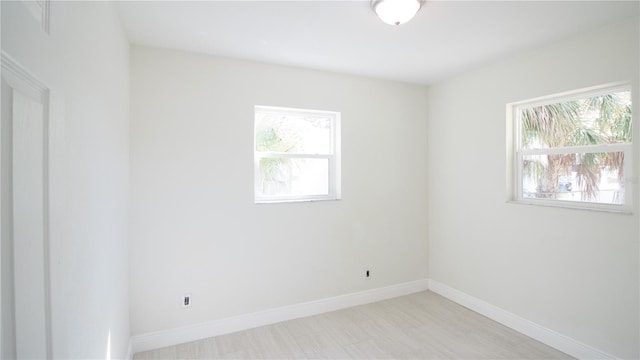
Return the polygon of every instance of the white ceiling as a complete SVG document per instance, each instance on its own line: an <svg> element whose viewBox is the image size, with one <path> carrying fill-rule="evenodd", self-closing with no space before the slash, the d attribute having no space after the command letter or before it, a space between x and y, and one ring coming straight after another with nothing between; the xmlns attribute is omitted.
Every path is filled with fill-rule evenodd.
<svg viewBox="0 0 640 360"><path fill-rule="evenodd" d="M386 25L371 11L369 0L342 1L235 1L121 1L116 5L130 40L136 44L206 53L236 58L426 84L430 84L472 68L575 35L588 32L627 18L640 16L640 1L427 1L412 22L399 26Z"/></svg>

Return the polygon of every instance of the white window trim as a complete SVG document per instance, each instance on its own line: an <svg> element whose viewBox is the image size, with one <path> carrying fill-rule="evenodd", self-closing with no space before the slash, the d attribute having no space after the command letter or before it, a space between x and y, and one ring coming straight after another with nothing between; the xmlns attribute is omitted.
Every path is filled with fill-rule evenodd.
<svg viewBox="0 0 640 360"><path fill-rule="evenodd" d="M632 107L632 125L635 129L635 115L636 109L631 84L626 82L605 85L558 94L507 104L507 203L534 205L609 212L628 214L632 214L634 189L632 180L634 176L632 164L636 159L632 159L634 147L633 143L604 144L583 146L550 148L546 149L521 149L521 120L518 115L520 109L541 106L559 102L569 101L587 97L623 91L631 91ZM625 157L624 168L625 203L620 205L549 199L524 198L523 194L521 173L522 174L523 157L529 155L565 154L570 153L598 153L600 152L623 152Z"/></svg>
<svg viewBox="0 0 640 360"><path fill-rule="evenodd" d="M255 136L255 119L253 136L254 140L254 202L258 204L300 202L321 201L337 200L341 199L341 154L340 112L304 109L266 106L255 106L254 115L258 112L280 114L285 113L295 116L327 116L332 119L331 144L332 153L324 154L309 154L274 152L260 152L256 151ZM328 159L329 165L328 194L292 195L284 195L260 196L260 160L269 157L289 158L324 159Z"/></svg>

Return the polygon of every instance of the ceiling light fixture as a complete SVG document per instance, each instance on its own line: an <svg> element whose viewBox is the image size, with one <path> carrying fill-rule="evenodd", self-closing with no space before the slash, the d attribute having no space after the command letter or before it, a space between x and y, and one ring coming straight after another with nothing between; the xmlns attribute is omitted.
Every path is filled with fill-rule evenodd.
<svg viewBox="0 0 640 360"><path fill-rule="evenodd" d="M371 0L371 5L373 9L382 21L391 25L398 25L403 24L411 20L421 7L423 0Z"/></svg>

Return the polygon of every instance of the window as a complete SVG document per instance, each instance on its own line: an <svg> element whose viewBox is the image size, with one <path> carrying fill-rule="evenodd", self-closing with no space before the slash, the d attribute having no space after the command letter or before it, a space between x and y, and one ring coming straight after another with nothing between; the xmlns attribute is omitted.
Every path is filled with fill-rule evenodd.
<svg viewBox="0 0 640 360"><path fill-rule="evenodd" d="M255 111L254 138L255 203L324 200L340 199L340 113L335 112L256 106Z"/></svg>
<svg viewBox="0 0 640 360"><path fill-rule="evenodd" d="M624 179L631 177L632 151L632 124L631 93L628 85L587 90L509 105L510 115L513 125L513 197L517 202L618 211L631 211L631 182Z"/></svg>

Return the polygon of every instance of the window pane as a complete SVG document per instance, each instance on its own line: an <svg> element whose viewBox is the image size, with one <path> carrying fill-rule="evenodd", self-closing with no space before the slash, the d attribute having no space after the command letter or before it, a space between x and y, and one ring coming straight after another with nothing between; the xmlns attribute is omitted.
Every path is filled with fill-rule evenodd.
<svg viewBox="0 0 640 360"><path fill-rule="evenodd" d="M545 155L528 155L523 157L522 190L524 198L548 199L609 204L624 204L624 183L623 170L624 152L607 152L605 153L553 154Z"/></svg>
<svg viewBox="0 0 640 360"><path fill-rule="evenodd" d="M329 159L324 159L267 157L260 159L260 182L259 186L260 196L299 195L325 195L329 194Z"/></svg>
<svg viewBox="0 0 640 360"><path fill-rule="evenodd" d="M331 117L309 116L298 114L279 114L267 112L256 112L256 150L262 152L277 152L311 154L331 154Z"/></svg>
<svg viewBox="0 0 640 360"><path fill-rule="evenodd" d="M631 102L630 91L621 91L617 92L539 106L519 109L519 117L522 126L521 137L522 148L527 149L546 148L621 143L630 143L632 139L631 122Z"/></svg>

